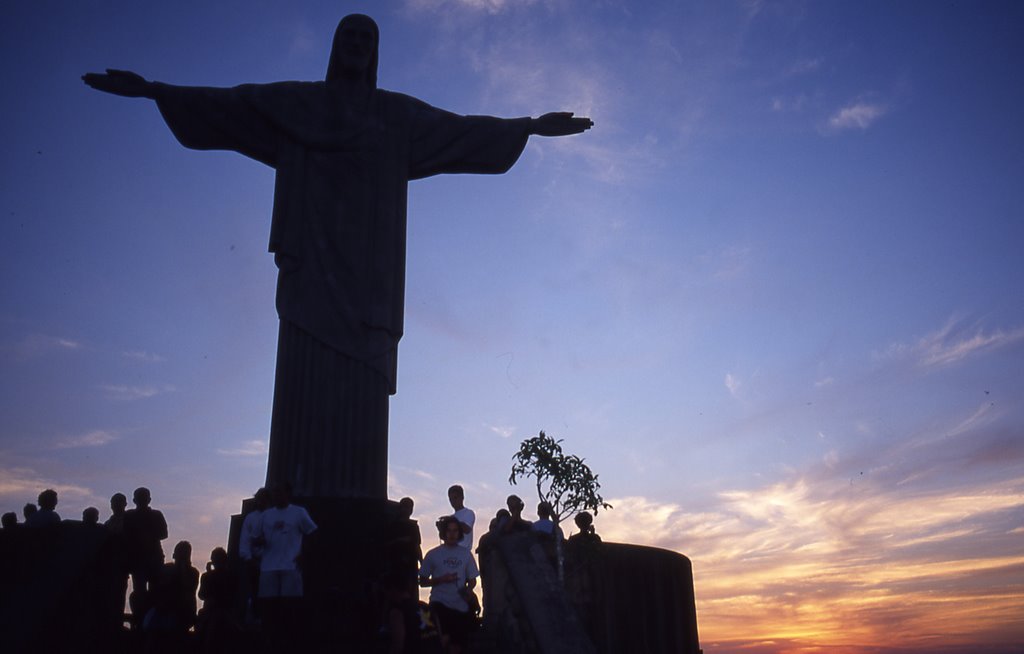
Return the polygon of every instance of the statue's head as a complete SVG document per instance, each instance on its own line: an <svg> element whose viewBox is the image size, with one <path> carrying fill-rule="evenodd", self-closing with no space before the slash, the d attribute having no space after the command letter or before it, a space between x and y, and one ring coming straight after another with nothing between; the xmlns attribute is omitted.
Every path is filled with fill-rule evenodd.
<svg viewBox="0 0 1024 654"><path fill-rule="evenodd" d="M334 37L326 79L328 82L339 78L362 79L372 88L376 88L377 78L379 35L379 28L373 19L363 14L351 14L344 17L339 23Z"/></svg>

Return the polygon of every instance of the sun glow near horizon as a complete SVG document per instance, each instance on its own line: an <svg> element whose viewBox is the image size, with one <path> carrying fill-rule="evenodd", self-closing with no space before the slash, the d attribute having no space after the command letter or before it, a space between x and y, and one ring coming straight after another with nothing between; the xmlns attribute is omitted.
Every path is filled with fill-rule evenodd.
<svg viewBox="0 0 1024 654"><path fill-rule="evenodd" d="M1024 505L1024 477L1011 480L994 489L984 487L939 491L899 500L890 493L858 493L851 499L814 493L806 478L751 491L721 492L716 514L704 513L698 522L678 505L656 505L637 497L611 499L616 510L603 513L599 524L606 539L632 543L652 532L666 534L652 544L687 555L693 563L699 630L705 651L716 651L714 644L741 640L757 651L769 642L791 643L777 652L851 651L890 647L926 652L930 647L992 643L1011 647L1021 643L1020 615L1024 615L1024 558L1012 520L1001 528L959 527L965 523L989 524L994 513L1019 512ZM974 555L970 544L983 537L986 554ZM991 592L991 581L997 577L1006 580L998 592Z"/></svg>

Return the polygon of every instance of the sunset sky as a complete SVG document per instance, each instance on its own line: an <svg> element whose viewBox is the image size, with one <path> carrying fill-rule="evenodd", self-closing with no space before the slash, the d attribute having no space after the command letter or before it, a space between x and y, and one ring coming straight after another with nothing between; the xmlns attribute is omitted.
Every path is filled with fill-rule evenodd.
<svg viewBox="0 0 1024 654"><path fill-rule="evenodd" d="M507 478L519 442L543 429L591 464L613 509L596 516L603 538L679 550L693 561L700 642L706 653L1024 652L1024 2L681 2L654 0L412 0L389 2L6 2L0 12L0 162L5 250L0 273L0 510L18 510L47 486L58 489L65 519L94 504L106 519L108 496L146 484L170 523L171 540L191 539L199 567L212 547L225 543L229 518L264 480L276 346L275 267L267 251L274 170L233 153L188 151L176 142L151 101L111 97L83 86L82 73L120 67L169 83L216 86L323 77L335 25L346 12L369 12L381 26L379 85L459 113L516 117L563 109L594 118L593 131L567 139L532 139L518 164L504 176L445 176L410 184L406 323L390 425L390 496L412 495L424 526L448 509L444 489L460 482L483 524L513 491L535 505L529 486L508 487Z"/></svg>

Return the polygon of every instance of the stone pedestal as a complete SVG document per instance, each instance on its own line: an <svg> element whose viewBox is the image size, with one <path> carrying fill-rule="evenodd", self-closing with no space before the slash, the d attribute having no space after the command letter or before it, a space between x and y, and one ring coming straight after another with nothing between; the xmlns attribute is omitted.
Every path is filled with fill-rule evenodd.
<svg viewBox="0 0 1024 654"><path fill-rule="evenodd" d="M489 542L482 560L485 637L494 651L502 654L580 652L615 654L622 652L643 652L647 654L701 654L698 637L691 562L679 553L650 547L593 541L570 541L565 548L565 586L556 581L553 542L531 533L501 536Z"/></svg>
<svg viewBox="0 0 1024 654"><path fill-rule="evenodd" d="M566 591L599 654L633 651L655 654L700 654L695 603L692 567L690 560L682 554L658 548L616 543L588 543L570 542L566 550Z"/></svg>

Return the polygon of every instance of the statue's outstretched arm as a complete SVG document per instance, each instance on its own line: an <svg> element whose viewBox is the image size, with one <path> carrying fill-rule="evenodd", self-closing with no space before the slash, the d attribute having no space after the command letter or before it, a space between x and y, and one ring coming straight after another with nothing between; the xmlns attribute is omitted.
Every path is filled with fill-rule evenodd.
<svg viewBox="0 0 1024 654"><path fill-rule="evenodd" d="M97 90L124 97L142 97L155 100L162 116L179 142L187 148L202 150L232 150L271 166L275 166L281 132L248 103L249 95L239 87L227 88L179 86L148 80L131 71L107 69L105 73L87 73L81 77L86 85ZM257 85L245 85L250 91Z"/></svg>
<svg viewBox="0 0 1024 654"><path fill-rule="evenodd" d="M97 90L126 97L138 97L155 98L157 84L146 80L141 76L133 72L113 69L107 69L105 73L88 73L82 76L83 83Z"/></svg>
<svg viewBox="0 0 1024 654"><path fill-rule="evenodd" d="M593 122L590 118L577 117L571 112L551 112L531 120L530 133L542 136L563 136L577 134L589 129L593 126Z"/></svg>

